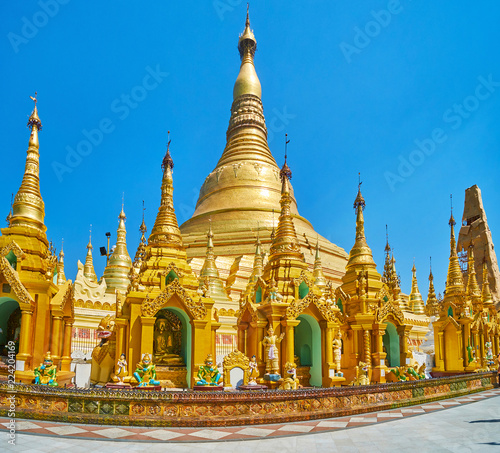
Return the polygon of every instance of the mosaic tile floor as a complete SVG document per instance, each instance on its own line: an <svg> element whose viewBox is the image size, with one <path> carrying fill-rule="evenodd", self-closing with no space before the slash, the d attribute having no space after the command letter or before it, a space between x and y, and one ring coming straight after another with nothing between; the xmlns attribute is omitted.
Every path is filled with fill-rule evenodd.
<svg viewBox="0 0 500 453"><path fill-rule="evenodd" d="M204 428L158 428L136 427L122 427L76 424L23 420L17 420L16 425L16 433L58 438L82 439L91 440L114 440L134 442L173 442L177 443L186 442L207 442L268 439L293 436L316 433L325 433L378 424L385 422L403 419L461 406L495 397L500 395L500 389L493 389L484 392L416 406L405 407L387 411L362 414L351 416L293 423L251 426ZM8 420L0 417L0 431L7 431Z"/></svg>

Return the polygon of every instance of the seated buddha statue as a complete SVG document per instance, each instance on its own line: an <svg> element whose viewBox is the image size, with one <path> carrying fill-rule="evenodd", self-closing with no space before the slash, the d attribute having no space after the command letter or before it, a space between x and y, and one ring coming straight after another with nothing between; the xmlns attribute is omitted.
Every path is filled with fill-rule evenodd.
<svg viewBox="0 0 500 453"><path fill-rule="evenodd" d="M174 324L163 318L158 318L155 324L154 343L154 360L157 365L178 366L185 366L183 358L177 353L180 349L180 344L181 338L180 334L181 326L175 326Z"/></svg>

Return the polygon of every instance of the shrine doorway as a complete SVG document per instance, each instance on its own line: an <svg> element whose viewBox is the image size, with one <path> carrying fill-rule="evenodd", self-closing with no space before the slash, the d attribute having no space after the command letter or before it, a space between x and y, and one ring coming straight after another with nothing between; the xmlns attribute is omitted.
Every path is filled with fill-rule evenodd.
<svg viewBox="0 0 500 453"><path fill-rule="evenodd" d="M299 357L301 366L306 366L310 367L309 372L311 376L310 381L310 386L322 387L322 381L321 329L317 320L310 315L302 314L297 318L300 322L294 330L294 348L295 354Z"/></svg>
<svg viewBox="0 0 500 453"><path fill-rule="evenodd" d="M388 367L400 367L400 341L396 326L390 322L386 322L386 328L385 333L383 337L383 344L385 351L387 355L385 360Z"/></svg>
<svg viewBox="0 0 500 453"><path fill-rule="evenodd" d="M21 311L18 302L11 298L5 297L0 297L0 355L6 355L5 347L9 341L14 341L16 344L16 352L18 352L21 323Z"/></svg>
<svg viewBox="0 0 500 453"><path fill-rule="evenodd" d="M170 307L159 310L156 315L155 332L153 351L156 364L160 366L165 365L169 370L182 369L187 370L186 385L190 387L190 380L192 365L192 328L189 317L183 310L176 307Z"/></svg>

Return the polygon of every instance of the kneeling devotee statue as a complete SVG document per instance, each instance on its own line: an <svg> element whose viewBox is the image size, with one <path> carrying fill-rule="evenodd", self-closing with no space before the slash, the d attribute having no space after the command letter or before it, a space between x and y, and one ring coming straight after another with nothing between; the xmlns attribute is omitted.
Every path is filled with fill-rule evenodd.
<svg viewBox="0 0 500 453"><path fill-rule="evenodd" d="M221 375L216 366L213 365L213 359L211 354L208 355L205 361L205 365L200 366L197 376L199 380L197 381L196 385L201 386L217 386L221 378Z"/></svg>
<svg viewBox="0 0 500 453"><path fill-rule="evenodd" d="M156 369L155 365L151 361L151 356L148 354L144 354L142 361L137 364L136 371L132 374L139 384L138 387L152 386L156 386L160 385L160 382L156 380Z"/></svg>
<svg viewBox="0 0 500 453"><path fill-rule="evenodd" d="M53 363L50 351L44 356L44 362L34 369L35 380L35 384L47 385L52 386L58 386L56 374L57 372L57 367Z"/></svg>

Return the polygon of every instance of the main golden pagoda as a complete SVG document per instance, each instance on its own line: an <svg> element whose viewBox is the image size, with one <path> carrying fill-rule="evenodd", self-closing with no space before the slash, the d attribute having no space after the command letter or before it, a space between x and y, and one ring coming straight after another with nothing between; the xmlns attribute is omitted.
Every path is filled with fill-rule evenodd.
<svg viewBox="0 0 500 453"><path fill-rule="evenodd" d="M221 259L221 272L226 278L227 291L232 300L238 300L251 271L255 239L258 231L264 248L271 245L271 232L276 226L274 212L279 210L281 190L280 170L269 148L264 113L261 84L256 72L254 61L257 44L247 12L245 28L238 41L238 48L241 60L240 70L233 89L233 98L225 148L215 168L206 178L202 186L193 216L180 227L189 258L199 258L191 263L197 272L205 255L205 241L208 219L212 221L213 233L217 239L214 251ZM310 222L299 214L291 183L290 182L291 212L297 234L298 245L303 253L308 267L312 272L315 255L315 246L318 241L322 251L322 259L325 275L337 285L341 282L347 256L343 249L330 242L317 233Z"/></svg>

